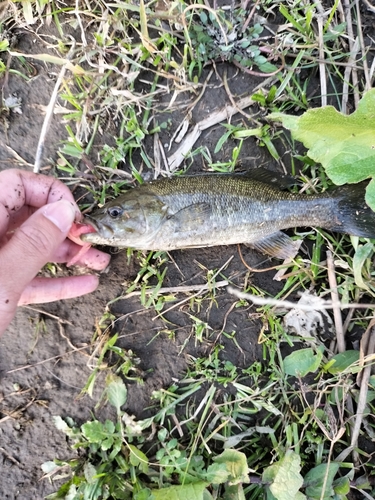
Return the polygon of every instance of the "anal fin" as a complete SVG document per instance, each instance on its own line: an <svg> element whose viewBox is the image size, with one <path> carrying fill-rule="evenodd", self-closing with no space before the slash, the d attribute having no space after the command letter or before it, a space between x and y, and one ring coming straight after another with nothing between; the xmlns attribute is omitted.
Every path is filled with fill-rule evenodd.
<svg viewBox="0 0 375 500"><path fill-rule="evenodd" d="M247 243L247 245L262 253L264 253L273 257L281 259L291 259L295 257L298 252L303 240L294 240L281 231L277 231L255 242Z"/></svg>

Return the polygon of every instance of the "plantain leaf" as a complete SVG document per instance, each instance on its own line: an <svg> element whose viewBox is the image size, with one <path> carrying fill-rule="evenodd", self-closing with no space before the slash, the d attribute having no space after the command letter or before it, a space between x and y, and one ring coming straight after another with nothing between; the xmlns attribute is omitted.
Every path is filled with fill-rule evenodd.
<svg viewBox="0 0 375 500"><path fill-rule="evenodd" d="M333 488L333 480L340 466L340 463L331 462L329 465L325 463L319 465L310 470L305 476L304 481L306 488L306 493L309 499L314 500L330 500L333 496L334 493Z"/></svg>
<svg viewBox="0 0 375 500"><path fill-rule="evenodd" d="M356 363L359 359L359 351L351 350L347 350L347 351L337 354L333 356L327 365L327 370L330 374L335 375L343 372L347 370L352 364ZM356 373L361 369L357 366L351 368L350 373Z"/></svg>
<svg viewBox="0 0 375 500"><path fill-rule="evenodd" d="M323 353L319 350L315 353L313 349L309 348L301 349L293 352L289 355L284 358L283 363L284 372L288 375L304 377L309 373L313 373L319 368L323 355Z"/></svg>

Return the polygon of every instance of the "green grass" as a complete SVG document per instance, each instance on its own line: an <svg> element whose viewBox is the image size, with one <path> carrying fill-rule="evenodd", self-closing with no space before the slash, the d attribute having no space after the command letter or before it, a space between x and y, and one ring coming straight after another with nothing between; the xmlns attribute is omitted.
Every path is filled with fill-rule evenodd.
<svg viewBox="0 0 375 500"><path fill-rule="evenodd" d="M312 344L303 344L297 335L285 331L282 319L286 312L269 305L256 307L255 312L263 324L259 337L264 356L244 369L225 359L224 338L241 351L233 332L221 331L216 344L205 357L189 358L188 372L167 389L161 387L153 392L151 417L139 421L121 409L127 399L127 382L137 383L141 392L144 373L139 372L137 353L118 347L115 318L110 311L116 297L104 308L93 343L102 342L95 368L81 392L91 395L99 375L106 376L106 388L101 399L113 405L118 418L104 422L92 421L80 425L55 417L56 428L66 434L74 448L80 450L79 459L46 461L42 470L52 478L68 475L49 498L82 499L197 499L338 500L350 498L350 492L360 490L363 498L373 498L373 464L371 455L359 447L354 427L357 420L362 435L373 434L372 418L375 381L370 377L363 415L358 413L359 395L356 380L359 360L335 358L334 347L317 338ZM256 140L282 168L287 156L294 175L299 176L308 192L327 188L330 184L322 167L303 154L289 134L266 119L270 111L296 114L329 101L340 111L345 96L344 74L350 51L337 2L332 3L329 15L319 18L319 4L293 1L273 2L262 0L256 9L257 21L249 17L252 4L245 11L212 10L202 2L106 2L87 0L76 13L70 3L17 1L2 22L0 50L4 56L10 50L5 28L27 21L31 31L50 21L55 28L53 55L63 61L70 51L69 24L81 31L72 53L73 70L68 72L58 96L66 108L66 137L62 137L56 171L64 180L85 190L86 198L80 203L84 210L103 203L147 178L170 172L158 146L173 134L171 114L180 111L181 122L204 87L204 65L220 59L236 64L243 71L263 73L263 82L270 75L270 81L253 94L257 112L250 124L245 120L223 123L224 129L214 151L193 146L185 165L203 163L206 169L221 172L233 171L240 161L246 140ZM309 254L301 254L286 267L278 299L288 299L294 291L307 290L329 300L331 291L322 245L327 245L333 253L338 296L342 303L370 302L374 294L373 243L310 229L303 236L313 244ZM232 280L226 269L203 269L208 287L202 292L188 291L184 299L163 284L171 262L166 253L127 252L137 262L138 274L123 294L139 296L140 307L152 309L165 325L164 334L174 343L175 328L162 315L180 299L186 306L185 317L197 345L217 337L203 313L215 306L217 280ZM370 327L371 311L355 308L347 328ZM24 72L0 64L0 73L10 72L28 79L27 59L13 52ZM117 129L113 142L97 147L110 122ZM261 19L274 23L274 13L283 27L274 38ZM243 291L265 298L269 295L244 279ZM232 307L247 309L251 300L232 298ZM313 93L312 79L316 74L320 78L322 94ZM82 165L93 175L90 181L80 173ZM366 89L350 85L349 96ZM365 69L357 62L360 86ZM269 51L260 50L263 36ZM174 173L182 174L186 167L179 165Z"/></svg>

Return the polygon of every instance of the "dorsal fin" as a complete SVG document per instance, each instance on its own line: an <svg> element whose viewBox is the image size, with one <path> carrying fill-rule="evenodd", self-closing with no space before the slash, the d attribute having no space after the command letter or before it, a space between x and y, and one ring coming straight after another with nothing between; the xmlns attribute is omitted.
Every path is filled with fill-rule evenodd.
<svg viewBox="0 0 375 500"><path fill-rule="evenodd" d="M237 173L239 174L264 183L283 189L289 188L292 186L300 184L300 182L295 178L293 176L287 175L272 171L263 167L258 167L256 168L247 170L247 171Z"/></svg>

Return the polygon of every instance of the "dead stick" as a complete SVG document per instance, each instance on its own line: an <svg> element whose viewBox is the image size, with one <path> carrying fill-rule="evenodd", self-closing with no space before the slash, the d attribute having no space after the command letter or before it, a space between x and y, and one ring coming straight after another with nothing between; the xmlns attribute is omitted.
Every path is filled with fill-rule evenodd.
<svg viewBox="0 0 375 500"><path fill-rule="evenodd" d="M371 80L366 55L366 50L363 35L363 31L361 17L360 5L358 0L356 2L357 32L361 49L362 54L363 70L365 78L365 90L367 91L372 88Z"/></svg>
<svg viewBox="0 0 375 500"><path fill-rule="evenodd" d="M333 309L333 305L331 301L326 301L321 298L321 303L314 306L305 305L289 301L270 298L265 298L240 291L232 286L227 286L227 292L241 299L250 300L256 305L262 306L269 305L282 308L295 309L299 309L305 311L316 311L318 307L325 310ZM364 304L360 303L348 304L343 304L338 302L337 306L341 309L364 309L375 308L375 304Z"/></svg>
<svg viewBox="0 0 375 500"><path fill-rule="evenodd" d="M343 0L344 9L347 26L348 37L350 52L348 63L354 63L357 54L359 50L359 41L358 36L355 40L354 35L353 26L351 12L351 6L349 0ZM358 100L359 102L358 83L358 78L357 71L349 66L345 72L344 79L343 92L342 107L342 111L345 115L347 113L348 93L350 74L352 74L352 81L354 92L355 107L357 108Z"/></svg>
<svg viewBox="0 0 375 500"><path fill-rule="evenodd" d="M337 289L337 283L333 258L332 253L329 249L326 253L327 257L327 269L331 295L332 302L332 306L334 318L336 331L337 347L338 352L343 352L346 350L344 333L343 326L342 316L341 314L339 297Z"/></svg>
<svg viewBox="0 0 375 500"><path fill-rule="evenodd" d="M158 290L154 288L147 289L143 291L135 291L128 294L119 298L118 300L130 298L134 296L139 296L143 293L150 294L158 293L156 294L159 295L165 293L184 293L193 291L197 291L201 292L207 290L226 286L230 283L226 280L214 283L209 283L201 285L192 285L169 287L163 287Z"/></svg>
<svg viewBox="0 0 375 500"><path fill-rule="evenodd" d="M368 386L369 380L371 373L372 364L368 363L363 369L359 395L356 416L355 423L353 429L351 442L351 446L353 449L353 460L355 464L358 463L358 453L354 450L358 445L358 439L367 403ZM375 334L374 321L373 319L368 328L371 329L368 342L367 356L371 356L375 350Z"/></svg>
<svg viewBox="0 0 375 500"><path fill-rule="evenodd" d="M323 18L320 14L317 18L318 24L318 29L319 35L318 39L319 45L319 55L321 62L319 62L320 83L321 87L321 106L324 107L327 105L327 86L326 67L324 63L325 55L324 51L323 28Z"/></svg>
<svg viewBox="0 0 375 500"><path fill-rule="evenodd" d="M53 113L54 108L58 93L66 71L72 57L74 50L75 44L74 42L67 56L67 63L63 65L61 69L53 90L50 101L47 108L45 117L43 123L39 140L36 153L35 161L33 169L34 173L39 173L43 154L46 134L47 134Z"/></svg>

